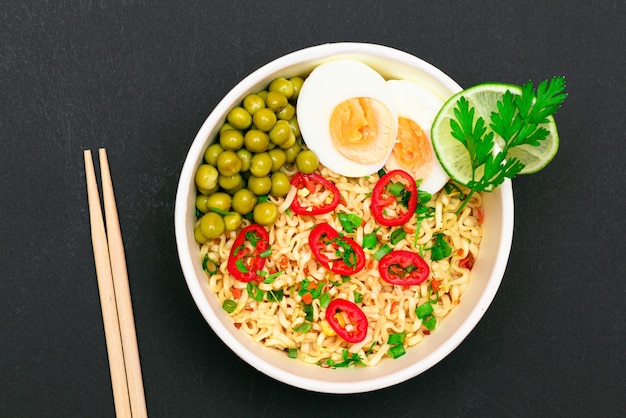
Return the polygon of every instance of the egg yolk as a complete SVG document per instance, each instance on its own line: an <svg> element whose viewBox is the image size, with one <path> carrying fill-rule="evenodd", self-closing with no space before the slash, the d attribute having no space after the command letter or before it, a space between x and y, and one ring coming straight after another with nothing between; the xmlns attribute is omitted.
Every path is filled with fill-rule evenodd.
<svg viewBox="0 0 626 418"><path fill-rule="evenodd" d="M400 168L412 174L416 179L428 177L433 167L433 156L428 138L422 129L417 123L410 119L400 117L398 120L398 129L397 140L387 165L391 165L395 168Z"/></svg>
<svg viewBox="0 0 626 418"><path fill-rule="evenodd" d="M366 164L376 163L387 155L395 140L393 136L394 126L391 114L387 107L377 100L370 98L355 98L344 101L336 106L332 113L330 120L330 133L333 146L345 157L351 160Z"/></svg>

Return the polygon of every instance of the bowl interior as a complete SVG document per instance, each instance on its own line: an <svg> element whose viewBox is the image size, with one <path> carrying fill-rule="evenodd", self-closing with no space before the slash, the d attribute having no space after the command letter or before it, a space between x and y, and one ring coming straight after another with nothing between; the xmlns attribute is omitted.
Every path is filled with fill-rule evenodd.
<svg viewBox="0 0 626 418"><path fill-rule="evenodd" d="M485 219L480 252L473 269L471 284L462 297L462 302L440 323L435 331L418 345L407 350L407 354L395 360L385 359L378 366L331 370L290 359L283 353L260 345L234 327L232 319L224 312L217 298L208 288L205 274L200 263L198 245L195 241L193 231L195 219L195 194L194 173L202 160L204 151L215 137L229 110L240 103L246 94L265 88L271 79L281 76L305 75L322 62L337 58L353 58L363 61L389 79L407 79L424 85L445 99L462 88L445 74L424 61L404 52L378 45L354 43L337 43L317 46L297 51L270 62L247 77L231 90L216 107L202 126L192 144L182 170L176 198L175 227L178 251L182 269L191 294L202 315L220 339L245 361L258 370L284 383L308 390L330 393L353 393L370 391L394 385L417 375L431 367L451 352L470 333L487 309L497 291L505 270L511 244L513 228L513 200L511 184L508 180L495 191L484 196Z"/></svg>

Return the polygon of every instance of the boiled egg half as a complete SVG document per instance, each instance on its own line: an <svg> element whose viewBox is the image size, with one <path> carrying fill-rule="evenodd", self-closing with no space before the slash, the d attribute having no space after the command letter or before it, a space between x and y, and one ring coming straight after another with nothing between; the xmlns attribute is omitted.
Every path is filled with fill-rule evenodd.
<svg viewBox="0 0 626 418"><path fill-rule="evenodd" d="M398 128L398 116L395 103L390 86L380 74L364 63L349 59L338 59L318 65L305 80L298 97L297 108L297 116L302 137L308 148L317 154L320 163L339 174L349 177L359 177L375 173L384 166L395 145Z"/></svg>
<svg viewBox="0 0 626 418"><path fill-rule="evenodd" d="M433 121L444 103L442 99L426 88L416 83L406 80L388 80L387 84L391 91L398 113L398 131L396 143L385 165L387 171L401 169L411 174L418 181L422 180L419 188L432 194L436 193L445 185L449 178L441 166L433 149L430 137L430 132Z"/></svg>

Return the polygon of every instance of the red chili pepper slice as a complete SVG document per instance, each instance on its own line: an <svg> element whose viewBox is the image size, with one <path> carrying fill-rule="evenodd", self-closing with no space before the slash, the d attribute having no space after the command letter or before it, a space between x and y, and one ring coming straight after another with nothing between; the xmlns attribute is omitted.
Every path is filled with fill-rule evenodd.
<svg viewBox="0 0 626 418"><path fill-rule="evenodd" d="M336 186L330 181L316 173L307 174L297 173L291 178L291 184L299 190L306 189L312 194L319 190L329 190L332 194L332 200L329 202L324 202L320 205L314 206L307 205L300 201L298 193L291 204L291 208L296 214L303 215L315 215L327 213L335 209L340 202L340 193Z"/></svg>
<svg viewBox="0 0 626 418"><path fill-rule="evenodd" d="M267 258L260 255L270 247L269 240L269 234L263 226L256 224L252 224L242 229L236 238L230 252L227 265L228 271L237 279L243 282L249 282L259 278L257 272L263 269Z"/></svg>
<svg viewBox="0 0 626 418"><path fill-rule="evenodd" d="M361 309L354 303L344 299L334 299L329 304L326 310L326 319L331 327L337 334L341 338L350 343L357 343L363 341L367 335L368 323L367 317Z"/></svg>
<svg viewBox="0 0 626 418"><path fill-rule="evenodd" d="M417 206L418 200L417 186L415 181L410 174L402 170L394 170L387 173L381 177L374 187L372 194L372 199L371 208L374 219L380 224L386 226L396 226L408 222L413 215ZM390 218L385 215L385 209L395 203L397 208L404 206L406 210L399 213L397 217ZM393 181L399 177L399 181Z"/></svg>
<svg viewBox="0 0 626 418"><path fill-rule="evenodd" d="M416 285L424 282L427 278L430 272L429 266L419 254L403 250L396 250L387 254L380 259L378 267L381 277L385 281L392 284L403 285Z"/></svg>
<svg viewBox="0 0 626 418"><path fill-rule="evenodd" d="M309 236L309 244L316 259L327 269L335 273L346 276L357 273L363 269L365 265L365 257L363 249L355 241L348 237L341 235L327 223L320 223L314 227ZM327 254L334 254L338 257L331 259Z"/></svg>

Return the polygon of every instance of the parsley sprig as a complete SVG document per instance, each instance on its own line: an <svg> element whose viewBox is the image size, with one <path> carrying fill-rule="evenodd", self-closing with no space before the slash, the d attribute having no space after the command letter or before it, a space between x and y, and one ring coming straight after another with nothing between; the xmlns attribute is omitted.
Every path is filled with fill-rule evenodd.
<svg viewBox="0 0 626 418"><path fill-rule="evenodd" d="M469 153L472 171L472 179L467 185L470 190L458 211L461 212L475 191L490 191L502 183L505 178L513 178L523 170L524 164L516 158L509 155L510 149L523 145L537 146L548 137L549 131L540 125L548 122L548 118L558 110L566 97L564 77L555 77L540 83L535 91L531 82L523 84L520 95L513 94L508 89L497 104L497 110L491 113L488 128L483 117L475 117L475 110L462 95L457 102L454 111L455 118L450 121L451 133L454 138L462 143Z"/></svg>

